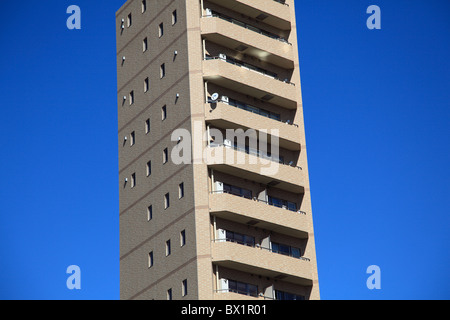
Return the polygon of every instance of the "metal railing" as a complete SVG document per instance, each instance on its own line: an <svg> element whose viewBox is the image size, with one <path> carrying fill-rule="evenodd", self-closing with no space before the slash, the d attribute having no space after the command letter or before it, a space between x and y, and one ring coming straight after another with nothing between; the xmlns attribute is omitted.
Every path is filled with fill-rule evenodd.
<svg viewBox="0 0 450 320"><path fill-rule="evenodd" d="M298 125L293 123L289 120L285 121L282 121L280 115L272 112L261 109L260 108L249 105L240 101L229 98L227 102L221 97L220 99L216 101L208 100L208 103L219 102L221 102L227 105L235 107L245 111L265 117L288 125L292 125L296 127L300 127Z"/></svg>
<svg viewBox="0 0 450 320"><path fill-rule="evenodd" d="M261 74L278 81L295 86L295 84L291 82L287 79L281 79L276 76L278 75L274 73L258 67L248 64L236 59L228 57L224 58L223 58L219 56L208 56L204 58L206 59L204 60L220 60L228 63L257 73Z"/></svg>
<svg viewBox="0 0 450 320"><path fill-rule="evenodd" d="M285 205L274 203L276 202L274 202L258 199L256 197L255 201L264 203L268 205L274 206L280 208L290 211L299 213L300 214L306 215L306 212L300 210L289 208L290 207Z"/></svg>
<svg viewBox="0 0 450 320"><path fill-rule="evenodd" d="M275 34L261 29L248 24L230 17L220 13L213 11L210 15L206 15L202 17L216 17L249 30L250 30L265 36L279 41L288 44L292 46L292 44L286 39Z"/></svg>
<svg viewBox="0 0 450 320"><path fill-rule="evenodd" d="M260 246L262 245L257 244L251 245L238 242L231 239L213 239L212 242L214 243L218 242L219 243L228 242L235 243L241 245L245 245L245 246L257 249L269 251L269 252L278 254L301 260L308 262L310 262L310 259L302 256L298 257L294 256L290 253L289 254L285 254L278 250L278 251L275 250L271 248Z"/></svg>
<svg viewBox="0 0 450 320"><path fill-rule="evenodd" d="M221 147L230 148L237 151L246 153L247 154L256 156L260 158L266 159L274 162L278 162L280 164L288 166L301 170L303 169L299 166L294 166L292 161L286 164L283 158L283 157L278 158L278 159L268 155L268 154L260 151L260 150L248 147L243 147L236 145L229 145L213 143L213 142L207 146L212 148L217 147Z"/></svg>

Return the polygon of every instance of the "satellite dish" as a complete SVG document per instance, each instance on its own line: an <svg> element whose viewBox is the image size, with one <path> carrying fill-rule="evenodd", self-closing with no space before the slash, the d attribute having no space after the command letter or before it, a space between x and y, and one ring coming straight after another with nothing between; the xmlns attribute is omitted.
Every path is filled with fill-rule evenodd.
<svg viewBox="0 0 450 320"><path fill-rule="evenodd" d="M218 93L214 93L215 94L212 94L211 99L214 103L215 102L218 100L219 96L219 94Z"/></svg>

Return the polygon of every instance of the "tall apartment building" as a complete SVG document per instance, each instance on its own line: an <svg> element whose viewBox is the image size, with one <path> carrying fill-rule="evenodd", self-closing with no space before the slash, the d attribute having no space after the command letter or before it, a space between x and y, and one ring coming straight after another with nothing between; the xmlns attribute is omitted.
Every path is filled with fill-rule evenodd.
<svg viewBox="0 0 450 320"><path fill-rule="evenodd" d="M319 299L319 291L309 184L300 81L294 0L129 0L116 12L117 46L120 219L120 257L121 299ZM253 132L258 144L239 145L235 139L216 140L219 132L225 134L227 129L242 129L246 132ZM211 155L221 152L246 160L240 162L218 157L212 162ZM177 136L178 132L192 132L192 147L186 135ZM264 169L273 164L277 165L276 174ZM173 161L174 154L190 161ZM266 140L268 144L267 153L260 147ZM272 152L272 145L279 145L279 152Z"/></svg>

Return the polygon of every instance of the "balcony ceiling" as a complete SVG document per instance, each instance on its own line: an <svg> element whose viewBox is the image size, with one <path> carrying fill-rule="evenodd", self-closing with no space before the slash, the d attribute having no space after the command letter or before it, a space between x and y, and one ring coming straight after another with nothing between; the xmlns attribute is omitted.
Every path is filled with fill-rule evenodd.
<svg viewBox="0 0 450 320"><path fill-rule="evenodd" d="M218 33L213 33L205 34L204 32L204 38L209 41L216 44L238 51L243 54L246 54L257 58L260 60L283 68L289 70L294 68L294 62L291 60L263 50L255 47L253 47L246 43L243 43L235 39L229 37L224 34ZM280 47L283 46L288 50L292 49L287 45L281 42L280 43ZM269 39L272 41L276 41L278 40Z"/></svg>
<svg viewBox="0 0 450 320"><path fill-rule="evenodd" d="M248 171L235 166L230 165L226 164L213 164L208 165L215 170L238 177L250 180L276 188L294 193L304 193L305 191L303 186L298 185L277 179L272 176L265 175L255 172Z"/></svg>
<svg viewBox="0 0 450 320"><path fill-rule="evenodd" d="M271 103L283 107L287 109L297 109L297 102L280 96L272 95L272 94L254 87L245 84L245 83L233 80L225 77L219 74L213 74L209 75L205 75L204 79L216 84L216 85L257 98L257 99L269 101Z"/></svg>
<svg viewBox="0 0 450 320"><path fill-rule="evenodd" d="M271 231L301 239L308 239L308 233L306 229L302 230L287 226L280 224L282 223L277 224L267 221L253 218L247 215L229 211L225 211L214 211L213 215L220 218L242 224L248 225L262 229ZM273 210L274 207L267 205L266 210ZM289 212L289 214L299 214L294 212ZM275 208L281 210L285 209Z"/></svg>
<svg viewBox="0 0 450 320"><path fill-rule="evenodd" d="M218 118L220 119L210 119L206 122L217 128L228 129L243 129L244 131L250 129L255 129L259 138L259 132L258 128L253 127L244 125L245 121L243 121L240 123L231 122L226 119ZM288 139L284 137L279 137L279 147L283 149L294 151L299 151L301 146L298 142ZM268 136L268 144L272 143L271 142L271 135ZM232 109L233 112L240 111L239 109L235 110Z"/></svg>
<svg viewBox="0 0 450 320"><path fill-rule="evenodd" d="M240 1L236 0L230 0L226 1L220 0L209 0L209 2L214 3L223 7L245 15L252 18L256 19L262 15L265 17L262 21L266 24L270 25L277 28L281 30L291 30L291 23L287 20L273 14L273 12L263 11L264 6L261 4L257 4L257 6L261 6L261 9L256 8L245 4ZM280 4L277 4L284 13L288 11L288 7L284 7ZM260 2L260 0L257 1Z"/></svg>
<svg viewBox="0 0 450 320"><path fill-rule="evenodd" d="M271 278L288 282L304 286L312 286L312 280L296 276L283 273L273 270L262 268L254 265L241 263L236 261L230 260L221 260L219 261L214 261L214 264L224 267L236 270L239 270L247 273L260 275L262 276Z"/></svg>

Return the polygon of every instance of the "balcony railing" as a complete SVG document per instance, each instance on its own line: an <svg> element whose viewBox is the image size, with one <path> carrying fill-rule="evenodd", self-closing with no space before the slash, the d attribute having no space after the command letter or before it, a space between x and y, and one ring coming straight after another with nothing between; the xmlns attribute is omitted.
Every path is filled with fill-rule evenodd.
<svg viewBox="0 0 450 320"><path fill-rule="evenodd" d="M202 17L216 17L249 30L250 30L265 36L282 42L287 44L292 45L292 44L288 42L288 40L275 34L271 33L243 22L222 14L215 11L212 11L209 13Z"/></svg>
<svg viewBox="0 0 450 320"><path fill-rule="evenodd" d="M247 111L273 120L297 127L298 127L298 125L293 123L289 120L286 121L282 121L280 115L257 107L252 106L240 101L234 99L228 98L228 100L224 100L222 96L219 100L214 101L210 99L208 99L208 103L212 103L221 102L228 105Z"/></svg>
<svg viewBox="0 0 450 320"><path fill-rule="evenodd" d="M238 241L236 241L229 239L216 239L212 240L213 243L218 242L230 242L250 247L261 250L265 250L274 253L282 255L287 256L305 261L310 262L310 259L302 256L296 256L292 254L291 253L287 254L278 250L271 248L264 247L258 244L251 245L247 243L243 243Z"/></svg>
<svg viewBox="0 0 450 320"><path fill-rule="evenodd" d="M266 76L275 80L276 80L295 86L295 84L290 82L288 79L281 79L277 77L277 74L258 67L249 64L233 58L224 55L222 56L206 56L205 60L221 60L228 63L248 70L253 71Z"/></svg>
<svg viewBox="0 0 450 320"><path fill-rule="evenodd" d="M249 146L242 147L238 145L232 145L220 144L212 142L208 146L212 148L217 147L224 147L233 149L237 151L246 153L247 154L256 156L265 159L272 161L277 162L280 164L288 166L301 170L303 169L299 166L294 166L292 161L288 163L285 163L284 158L285 157L280 156L277 158L274 157L269 154L260 151L260 150L248 147Z"/></svg>

